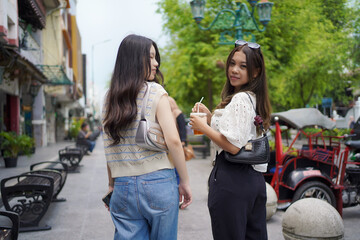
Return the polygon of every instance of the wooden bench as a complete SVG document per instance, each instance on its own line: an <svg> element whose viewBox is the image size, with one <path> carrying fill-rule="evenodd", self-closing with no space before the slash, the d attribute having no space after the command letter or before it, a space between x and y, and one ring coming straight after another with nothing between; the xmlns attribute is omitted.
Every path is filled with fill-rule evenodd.
<svg viewBox="0 0 360 240"><path fill-rule="evenodd" d="M208 156L210 156L210 142L208 138L204 135L187 135L187 142L193 146L194 151L198 151L202 153L202 158L204 158L204 159Z"/></svg>
<svg viewBox="0 0 360 240"><path fill-rule="evenodd" d="M58 153L59 155L59 161L67 165L68 167L68 171L71 172L78 172L77 169L79 166L82 159L85 154L85 152L83 148L81 148L74 146L68 146L63 149L60 149Z"/></svg>
<svg viewBox="0 0 360 240"><path fill-rule="evenodd" d="M57 197L65 183L67 174L67 166L64 164L59 162L41 162L31 166L32 171L24 173L20 175L10 177L1 180L1 191L3 204L6 210L14 212L18 214L20 218L20 232L47 230L51 229L51 227L47 225L43 226L39 226L40 221L47 211L49 206L52 201L57 202L66 200L57 198ZM61 166L64 168L55 168L56 164ZM44 167L46 163L48 167ZM43 168L39 167L43 164Z"/></svg>
<svg viewBox="0 0 360 240"><path fill-rule="evenodd" d="M89 148L88 144L81 142L76 142L76 147L81 149L83 151L84 155L88 153L89 149Z"/></svg>
<svg viewBox="0 0 360 240"><path fill-rule="evenodd" d="M18 239L19 227L20 222L19 221L19 217L17 213L6 211L0 211L0 239L3 240L16 240Z"/></svg>
<svg viewBox="0 0 360 240"><path fill-rule="evenodd" d="M65 184L67 177L68 170L68 166L66 164L59 161L44 161L42 162L36 163L31 165L30 168L30 172L32 173L41 174L54 177L54 179L59 180L59 184L55 183L54 193L52 198L52 202L59 202L66 201L66 199L62 198L58 198L58 196Z"/></svg>

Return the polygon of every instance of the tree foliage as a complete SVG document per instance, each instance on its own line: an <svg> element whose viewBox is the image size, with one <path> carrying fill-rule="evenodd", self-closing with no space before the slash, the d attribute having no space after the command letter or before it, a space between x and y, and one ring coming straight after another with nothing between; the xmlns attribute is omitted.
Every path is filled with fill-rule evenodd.
<svg viewBox="0 0 360 240"><path fill-rule="evenodd" d="M273 0L274 4L271 19L264 33L254 32L258 43L260 44L265 57L271 100L274 111L278 111L320 104L323 97L336 97L344 101L344 90L347 84L346 69L354 68L354 60L349 61L359 56L359 49L353 50L359 43L354 40L354 33L359 27L359 20L355 8L345 0L304 0L300 1L286 0ZM220 100L220 92L226 80L224 66L227 56L233 47L228 45L219 45L219 30L200 31L192 17L189 1L181 0L160 0L158 11L162 14L164 21L164 29L171 37L171 41L166 48L162 50L162 70L165 76L166 88L185 112L189 112L194 103L204 96L204 102L213 109ZM224 0L207 0L205 16L200 25L208 26L220 10L226 8L236 9L234 1Z"/></svg>
<svg viewBox="0 0 360 240"><path fill-rule="evenodd" d="M360 0L352 0L354 1L350 1L350 5L353 9L353 16L354 16L351 21L350 21L354 29L353 34L352 42L349 43L352 48L350 52L351 53L350 57L352 61L351 60L351 64L349 68L350 72L349 76L350 80L357 82L357 87L360 87L359 85L360 73Z"/></svg>
<svg viewBox="0 0 360 240"><path fill-rule="evenodd" d="M227 55L232 47L217 44L219 36L217 31L200 31L192 18L191 10L189 5L186 1L168 0L159 2L159 10L162 14L165 20L164 29L171 37L171 43L162 52L163 59L161 68L165 77L165 85L170 95L174 97L184 112L189 113L195 102L199 101L201 97L204 97L204 103L212 108L219 102L221 89L225 81L225 76L223 68L216 67L217 63L220 65L225 61ZM221 4L225 4L230 1L220 1L215 3L210 3L209 8L219 8ZM208 23L207 18L203 21Z"/></svg>

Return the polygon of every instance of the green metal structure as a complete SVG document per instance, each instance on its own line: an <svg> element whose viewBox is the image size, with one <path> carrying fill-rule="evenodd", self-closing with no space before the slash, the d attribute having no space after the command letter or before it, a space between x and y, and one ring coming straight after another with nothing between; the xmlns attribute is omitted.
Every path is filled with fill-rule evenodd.
<svg viewBox="0 0 360 240"><path fill-rule="evenodd" d="M59 65L37 65L37 66L46 77L49 81L47 84L56 86L57 85L73 85L73 83L67 76L64 70L63 66Z"/></svg>
<svg viewBox="0 0 360 240"><path fill-rule="evenodd" d="M214 20L210 23L209 27L202 27L200 24L201 20L204 18L205 0L194 0L190 2L192 10L193 17L196 22L198 26L201 30L212 30L210 29L222 30L221 34L220 32L219 44L234 44L234 40L240 40L244 38L244 36L251 36L251 42L256 42L255 36L251 33L256 30L261 32L265 31L266 26L271 19L271 12L273 3L266 0L259 1L259 4L257 0L248 0L251 7L251 12L245 3L241 3L240 1L236 1L237 10L227 9L223 9L215 16ZM256 7L259 16L259 20L263 27L264 28L260 28L255 18L255 11Z"/></svg>

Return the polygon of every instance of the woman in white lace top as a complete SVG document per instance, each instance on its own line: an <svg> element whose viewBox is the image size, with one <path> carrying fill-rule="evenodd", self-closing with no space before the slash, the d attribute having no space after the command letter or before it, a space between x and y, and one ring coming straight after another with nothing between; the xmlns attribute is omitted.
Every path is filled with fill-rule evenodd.
<svg viewBox="0 0 360 240"><path fill-rule="evenodd" d="M223 150L235 154L251 139L259 138L261 131L254 124L255 113L253 103L258 113L262 118L265 129L269 128L271 108L268 93L264 61L260 45L238 40L228 57L226 65L226 75L227 79L221 94L222 101L212 114L204 104L196 103L193 109L194 113L199 106L200 112L207 112L207 125L198 116L192 116L190 122L192 128L201 131L211 139L216 147L216 154L215 165L209 177L209 188L208 205L211 218L213 236L215 240L238 239L254 239L258 240L267 239L266 220L266 186L262 172L266 172L267 164L253 165L232 163L225 160Z"/></svg>

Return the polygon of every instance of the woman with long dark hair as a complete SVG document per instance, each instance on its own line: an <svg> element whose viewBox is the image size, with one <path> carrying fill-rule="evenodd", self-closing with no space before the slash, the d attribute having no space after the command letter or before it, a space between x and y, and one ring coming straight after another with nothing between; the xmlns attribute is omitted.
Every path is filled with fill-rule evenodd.
<svg viewBox="0 0 360 240"><path fill-rule="evenodd" d="M103 115L104 143L109 179L109 191L113 191L109 208L116 229L114 239L176 239L179 204L179 199L183 200L182 209L191 204L192 198L182 145L176 128L175 121L168 121L173 118L166 91L158 82L164 80L159 69L160 63L160 56L156 43L145 37L134 35L129 35L121 42L118 52L110 87L106 96ZM146 107L145 116L150 119L159 123L162 129L167 146L172 157L173 163L169 161L166 152L154 151L138 146L135 141L136 131L139 123L144 96L146 91L150 91ZM180 182L178 186L174 168L175 166L180 176Z"/></svg>
<svg viewBox="0 0 360 240"><path fill-rule="evenodd" d="M260 136L261 130L254 125L255 108L262 119L265 129L269 129L271 108L268 93L264 60L259 44L242 41L237 41L234 48L229 54L226 65L226 81L221 96L222 100L212 114L204 104L195 104L193 112L197 111L198 105L201 112L207 113L208 118L207 125L198 116L191 116L191 126L207 135L213 142L217 151L214 167L210 175L208 203L214 239L261 240L267 239L266 220L266 186L262 172L266 172L267 164L253 165L231 163L224 158L224 150L233 154L237 153L250 139L254 139Z"/></svg>

